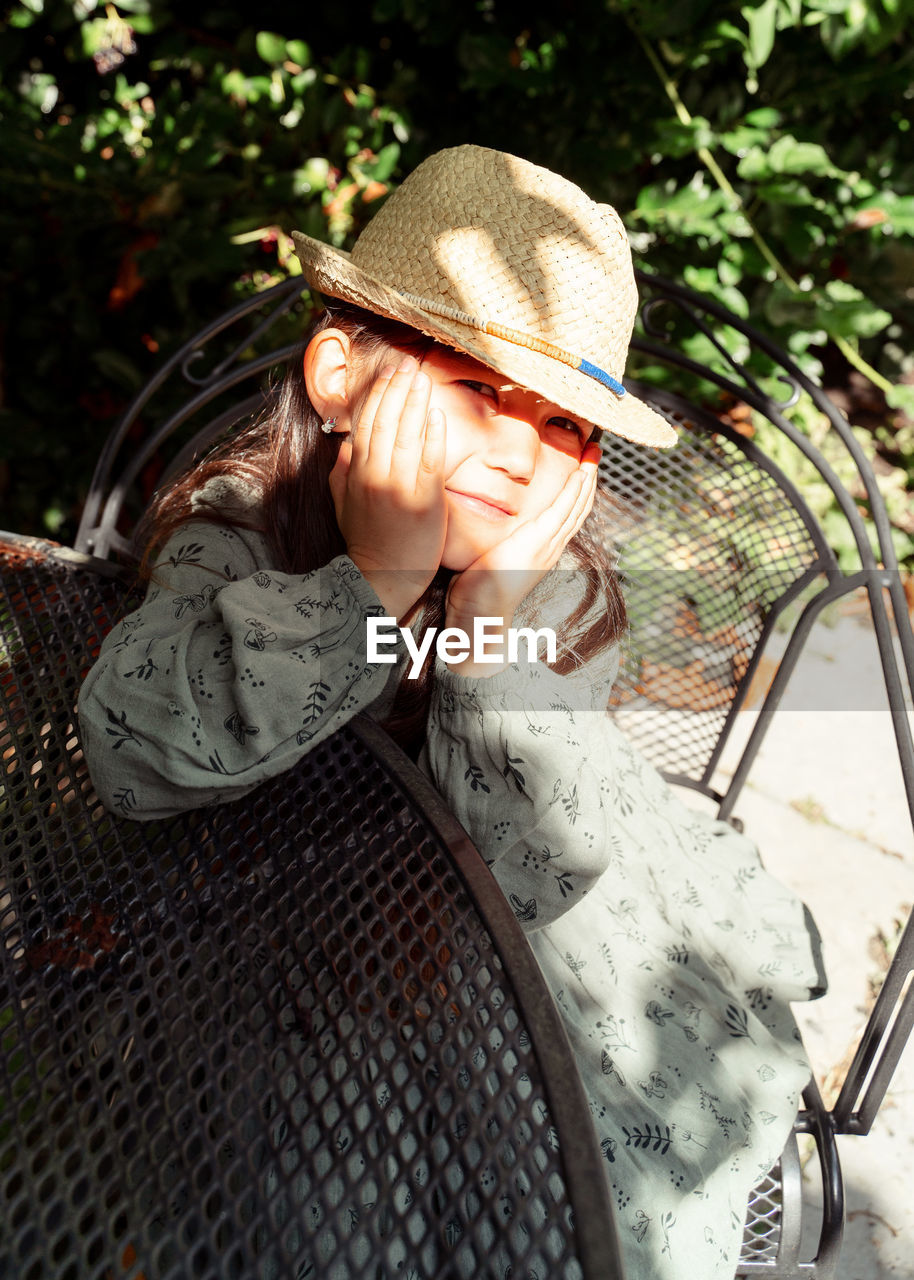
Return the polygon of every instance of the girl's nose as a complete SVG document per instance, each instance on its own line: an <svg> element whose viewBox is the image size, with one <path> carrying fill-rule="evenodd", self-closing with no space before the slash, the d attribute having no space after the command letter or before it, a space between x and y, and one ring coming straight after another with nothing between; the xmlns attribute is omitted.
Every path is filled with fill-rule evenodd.
<svg viewBox="0 0 914 1280"><path fill-rule="evenodd" d="M523 414L503 412L490 419L486 460L493 468L505 471L513 480L528 484L534 475L540 442L538 429Z"/></svg>

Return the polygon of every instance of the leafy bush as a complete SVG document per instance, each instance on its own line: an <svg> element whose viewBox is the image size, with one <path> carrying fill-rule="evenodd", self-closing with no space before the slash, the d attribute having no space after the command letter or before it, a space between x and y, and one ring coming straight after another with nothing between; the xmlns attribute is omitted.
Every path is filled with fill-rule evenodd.
<svg viewBox="0 0 914 1280"><path fill-rule="evenodd" d="M258 289L296 269L286 232L293 226L346 246L389 189L427 153L467 140L516 152L567 174L623 212L637 254L653 269L710 292L781 342L811 371L861 370L885 399L876 442L914 488L911 427L914 368L907 350L914 312L914 155L910 147L914 0L770 0L740 4L692 0L572 0L560 7L482 0L472 6L421 0L292 9L278 0L186 6L167 0L21 0L7 4L0 50L0 121L5 199L0 224L9 253L0 306L4 369L0 468L6 460L5 525L70 538L93 459L113 419L166 353L239 294Z"/></svg>

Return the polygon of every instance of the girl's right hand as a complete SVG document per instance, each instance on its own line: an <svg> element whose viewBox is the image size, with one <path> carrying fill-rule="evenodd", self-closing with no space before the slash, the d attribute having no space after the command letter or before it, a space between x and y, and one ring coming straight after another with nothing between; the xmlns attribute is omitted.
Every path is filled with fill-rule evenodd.
<svg viewBox="0 0 914 1280"><path fill-rule="evenodd" d="M375 381L349 437L344 439L329 479L338 524L346 542L348 553L392 617L402 618L423 594L439 567L444 548L447 518L444 487L445 423L442 411L429 408L431 381L412 356L405 356L398 367L385 368Z"/></svg>

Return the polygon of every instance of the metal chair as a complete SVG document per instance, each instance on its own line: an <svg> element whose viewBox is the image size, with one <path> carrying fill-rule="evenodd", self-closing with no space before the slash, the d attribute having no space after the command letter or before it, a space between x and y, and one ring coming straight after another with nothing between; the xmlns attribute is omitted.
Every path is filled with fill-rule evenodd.
<svg viewBox="0 0 914 1280"><path fill-rule="evenodd" d="M373 722L359 718L281 777L238 803L140 825L103 811L90 786L73 712L79 683L125 601L125 586L112 564L6 534L0 538L0 759L0 1195L4 1208L0 1273L23 1280L136 1278L459 1277L512 1272L579 1280L622 1280L601 1158L561 1023L512 911L489 882L489 872L425 778Z"/></svg>
<svg viewBox="0 0 914 1280"><path fill-rule="evenodd" d="M607 437L601 467L617 498L617 519L605 535L618 552L632 623L629 653L610 709L633 741L671 780L708 795L733 822L733 808L812 625L825 605L862 586L866 590L879 648L908 802L914 817L914 750L905 706L914 673L914 646L886 513L871 467L841 414L785 353L723 307L673 283L642 274L639 281L644 301L633 347L635 369L645 369L634 389L679 426L680 442L674 451L658 453ZM263 401L262 373L291 350L263 351L256 343L269 343L273 312L268 310L251 337L243 337L205 378L197 374L204 347L231 325L274 305L284 315L302 294L300 282L291 281L235 309L177 352L129 411L101 457L75 546L99 557L129 548L129 521L120 529L126 500L142 468L176 431L185 432L175 467ZM843 1225L843 1192L835 1136L868 1132L914 1020L914 997L900 998L914 959L914 932L909 921L835 1106L829 1110L811 1085L795 1131L814 1135L823 1179L824 1212L817 1254L807 1261L799 1253L802 1188L795 1136L750 1203L740 1275L834 1276ZM859 552L859 565L843 570L823 529L784 465L704 405L709 391L738 399L767 421L832 490ZM726 790L715 788L715 771L779 620L796 600L803 604L752 733ZM790 418L789 409L801 394L812 398L853 462L871 514L868 521L827 460ZM130 435L170 376L185 372L197 388L190 401L179 395L174 412L135 447ZM657 369L672 369L702 395L660 389ZM228 386L236 401L245 379L253 379L254 392L240 403L213 409ZM690 355L697 334L705 345L702 356ZM769 383L784 390L778 399L766 387ZM901 649L900 662L893 643L893 627Z"/></svg>
<svg viewBox="0 0 914 1280"><path fill-rule="evenodd" d="M829 488L853 536L859 564L843 569L817 517L788 472L800 467L776 459L692 398L633 382L638 392L677 425L681 439L669 454L657 454L614 437L605 441L602 468L617 500L619 533L614 531L632 624L628 660L613 696L613 712L631 739L671 780L713 799L720 817L729 818L816 618L828 604L864 587L878 646L909 810L914 821L914 749L908 712L914 681L914 641L886 512L871 466L843 415L785 353L723 307L665 279L641 276L642 310L634 363L680 371L742 403L776 427L796 459L806 459ZM904 989L914 962L914 926L909 919L834 1106L828 1109L813 1082L779 1165L759 1186L750 1201L739 1276L834 1276L843 1232L843 1185L835 1136L868 1133L914 1023L914 995ZM715 789L714 773L777 627L792 604L801 609L751 732L725 791ZM804 394L810 398L855 466L857 489L865 495L870 519L823 455L790 418L788 411ZM822 1180L823 1210L818 1249L810 1260L799 1254L803 1191L795 1136L804 1132L814 1137ZM686 353L697 334L712 358L699 364ZM777 399L764 389L764 381L777 382L784 394Z"/></svg>
<svg viewBox="0 0 914 1280"><path fill-rule="evenodd" d="M74 542L74 549L104 559L116 552L129 559L134 551L128 531L145 505L138 495L138 482L149 462L164 452L168 460L161 478L178 473L232 427L246 421L266 404L270 374L277 374L301 347L300 340L277 345L277 329L288 328L289 318L299 312L303 291L302 281L293 279L246 299L219 317L176 351L138 394L108 438L99 457ZM222 334L232 335L218 356L211 355Z"/></svg>

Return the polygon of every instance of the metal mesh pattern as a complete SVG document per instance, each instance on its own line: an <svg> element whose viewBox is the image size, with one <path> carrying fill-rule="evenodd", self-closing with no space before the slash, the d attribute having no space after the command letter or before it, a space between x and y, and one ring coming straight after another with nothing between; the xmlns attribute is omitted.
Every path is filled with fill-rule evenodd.
<svg viewBox="0 0 914 1280"><path fill-rule="evenodd" d="M117 585L24 548L0 598L0 754L2 758L0 924L0 1273L21 1280L132 1277L438 1277L528 1275L582 1277L566 1175L537 1052L508 973L441 839L354 731L342 730L292 771L246 800L168 821L138 824L112 817L97 804L81 757L73 710L77 688L122 595Z"/></svg>
<svg viewBox="0 0 914 1280"><path fill-rule="evenodd" d="M744 1268L747 1263L759 1265L774 1263L778 1256L782 1225L783 1191L780 1175L780 1165L776 1166L754 1189L750 1196L741 1252L741 1261L744 1265L739 1274L751 1274Z"/></svg>
<svg viewBox="0 0 914 1280"><path fill-rule="evenodd" d="M606 535L618 552L630 623L629 645L613 698L617 720L632 742L661 770L701 781L772 609L818 559L815 543L791 499L740 438L726 433L718 422L689 407L688 416L675 396L654 393L654 401L679 428L679 443L671 453L659 455L615 437L605 438L601 472L615 497L616 519Z"/></svg>

